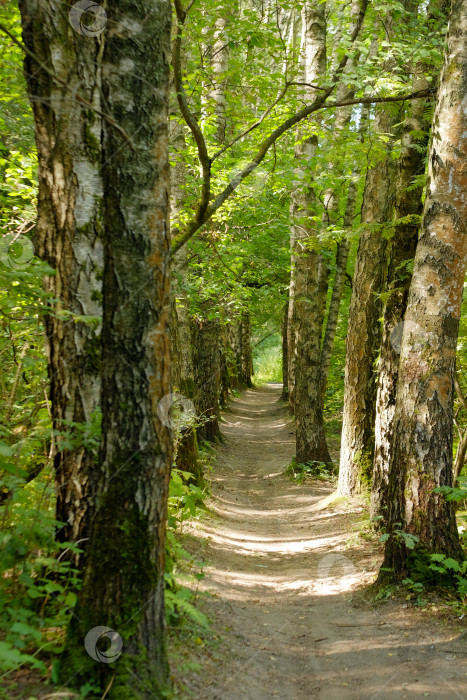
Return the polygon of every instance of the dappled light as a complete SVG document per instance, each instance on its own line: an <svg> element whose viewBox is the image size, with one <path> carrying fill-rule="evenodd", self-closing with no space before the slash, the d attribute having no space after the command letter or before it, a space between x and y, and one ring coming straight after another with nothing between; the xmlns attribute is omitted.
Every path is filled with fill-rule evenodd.
<svg viewBox="0 0 467 700"><path fill-rule="evenodd" d="M294 452L289 436L292 426L285 407L277 403L281 387L267 385L249 392L230 403L223 429L228 441L218 449L218 465L213 476L213 492L207 515L190 524L185 545L204 561L205 576L198 588L209 593L203 608L213 617L215 628L221 630L229 651L215 677L205 665L202 687L196 677L187 680L196 693L210 699L257 700L278 696L287 700L360 698L415 698L434 688L438 699L451 700L454 686L461 693L467 691L467 681L462 668L442 650L451 644L452 633L421 620L412 612L387 605L380 611L362 596L374 579L381 559L381 548L373 543L369 546L359 536L364 503L344 501L335 491L335 483L310 479L299 485L284 472ZM430 667L420 674L420 664L429 659ZM270 420L279 411L281 420Z"/></svg>

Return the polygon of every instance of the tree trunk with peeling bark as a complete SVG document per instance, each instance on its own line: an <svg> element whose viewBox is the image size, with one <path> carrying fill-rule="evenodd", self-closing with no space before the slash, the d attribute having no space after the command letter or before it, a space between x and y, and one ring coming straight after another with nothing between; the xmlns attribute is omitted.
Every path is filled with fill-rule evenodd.
<svg viewBox="0 0 467 700"><path fill-rule="evenodd" d="M73 29L61 4L54 1L47 3L24 0L20 3L24 44L34 56L25 58L25 75L33 110L39 166L38 218L35 233L36 254L56 271L45 280L45 290L51 294L50 313L45 319L49 379L53 428L57 433L54 459L56 490L56 519L64 524L55 535L59 541L77 543L84 549L88 533L90 490L90 474L97 458L80 440L80 430L71 424L84 425L91 422L100 410L100 381L101 359L100 335L102 310L101 294L103 266L102 231L101 122L100 111L102 44L101 36L90 40ZM76 446L62 448L62 436L65 432L72 436ZM79 557L74 557L75 564L79 564ZM82 317L75 322L73 315Z"/></svg>
<svg viewBox="0 0 467 700"><path fill-rule="evenodd" d="M441 494L433 492L436 487L452 485L453 381L455 371L456 349L467 258L467 169L467 121L466 98L467 54L467 0L454 0L451 11L446 53L432 128L432 142L429 155L428 181L421 232L417 248L403 331L394 422L394 440L390 465L390 480L386 529L389 535L385 549L384 569L391 569L393 578L401 579L431 553L439 553L458 559L462 558L453 505ZM419 539L413 552L407 549L405 540L398 535L399 529ZM384 578L388 574L382 570L380 576Z"/></svg>
<svg viewBox="0 0 467 700"><path fill-rule="evenodd" d="M378 371L375 430L375 445L371 497L371 517L383 516L388 504L389 465L391 448L393 442L393 423L399 362L400 342L411 279L410 264L414 260L419 230L419 221L422 211L422 185L413 188L413 178L424 173L426 151L424 154L420 137L415 138L414 133L426 133L425 144L427 149L428 127L423 117L426 105L426 100L413 101L411 106L412 112L404 124L402 138L402 151L399 159L396 183L395 220L406 218L404 222L395 226L391 249L391 256L388 273L387 288L389 295L384 312L383 331Z"/></svg>
<svg viewBox="0 0 467 700"><path fill-rule="evenodd" d="M311 171L312 161L317 145L317 138L313 135L309 136L299 131L296 146L296 172L299 177L299 183L293 199L292 209L294 272L293 314L295 337L294 378L294 407L296 422L296 463L305 463L310 461L331 462L324 431L324 424L319 397L319 360L322 330L325 311L329 272L326 260L318 251L319 245L315 224L311 221L315 200ZM326 30L325 7L323 3L316 6L306 3L302 11L303 31L302 55L304 83L318 84L324 78L326 70ZM313 89L306 88L309 94Z"/></svg>
<svg viewBox="0 0 467 700"><path fill-rule="evenodd" d="M103 322L102 439L100 461L94 472L96 499L85 572L61 667L61 681L80 685L85 681L110 690L113 697L135 699L161 696L169 680L165 638L164 587L164 562L168 488L172 454L172 434L157 412L160 400L170 393L170 276L168 132L168 104L171 8L161 0L135 3L131 0L120 0L112 5L112 24L105 37L103 86L106 108L119 128L104 122L103 156L105 268L103 286L104 315ZM82 645L87 633L103 625L115 631L111 652L119 652L119 638L124 650L116 663L95 663ZM94 647L101 649L95 636ZM121 128L129 137L122 138Z"/></svg>
<svg viewBox="0 0 467 700"><path fill-rule="evenodd" d="M195 390L189 301L186 286L188 264L187 259L187 247L183 246L174 256L173 267L173 313L172 340L174 346L173 359L173 388L190 402L194 400ZM169 122L170 145L175 161L171 169L171 221L175 220L179 217L185 202L186 169L183 157L186 146L183 124L180 117ZM178 469L192 474L194 483L200 487L204 484L203 470L199 458L196 430L195 425L184 425L177 437L175 463ZM177 116L177 110L171 109Z"/></svg>
<svg viewBox="0 0 467 700"><path fill-rule="evenodd" d="M388 239L383 234L381 226L390 220L393 208L395 167L390 153L392 143L390 139L386 146L387 154L367 172L361 221L364 228L360 237L354 275L347 336L343 422L338 488L340 493L349 495L368 489L373 461L376 388L376 379L374 367L379 351L381 339L380 319L382 312L382 304L380 296L386 281L388 250ZM387 107L378 107L374 127L377 133L390 134L399 117L393 110L389 111Z"/></svg>

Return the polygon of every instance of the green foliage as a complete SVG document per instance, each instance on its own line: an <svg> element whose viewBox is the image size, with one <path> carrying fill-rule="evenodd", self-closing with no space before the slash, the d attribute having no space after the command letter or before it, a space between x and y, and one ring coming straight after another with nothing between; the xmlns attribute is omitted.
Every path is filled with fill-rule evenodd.
<svg viewBox="0 0 467 700"><path fill-rule="evenodd" d="M280 336L275 334L262 342L257 344L254 350L253 356L254 366L254 376L257 383L272 382L282 383L282 349Z"/></svg>
<svg viewBox="0 0 467 700"><path fill-rule="evenodd" d="M384 532L380 537L379 541L383 543L387 541L392 537L397 541L403 543L408 550L414 550L415 546L419 541L418 537L402 530L400 524L396 524L396 529L391 533Z"/></svg>
<svg viewBox="0 0 467 700"><path fill-rule="evenodd" d="M431 554L431 560L430 569L446 578L454 578L456 586L457 592L461 599L465 601L467 597L467 559L461 562L455 560L442 554Z"/></svg>
<svg viewBox="0 0 467 700"><path fill-rule="evenodd" d="M425 605L425 601L422 596L425 589L424 584L419 581L414 581L410 578L406 578L401 582L405 586L416 596L415 603L417 606L422 607Z"/></svg>
<svg viewBox="0 0 467 700"><path fill-rule="evenodd" d="M338 467L337 463L332 465L316 461L311 461L303 464L297 463L293 460L284 473L295 480L300 484L304 482L307 478L311 478L325 480L335 480L337 476Z"/></svg>
<svg viewBox="0 0 467 700"><path fill-rule="evenodd" d="M78 552L76 545L56 542L54 538L55 530L62 524L55 521L53 514L54 499L50 466L37 479L26 485L21 477L14 475L4 475L3 483L10 493L7 504L3 505L0 541L0 630L1 636L0 671L7 672L26 664L46 673L50 659L62 651L64 639L64 630L70 618L76 599L78 576L66 556L71 552Z"/></svg>
<svg viewBox="0 0 467 700"><path fill-rule="evenodd" d="M458 486L454 487L443 486L433 489L433 493L440 493L444 495L447 501L451 501L459 503L467 499L467 476L461 477L458 478Z"/></svg>
<svg viewBox="0 0 467 700"><path fill-rule="evenodd" d="M190 622L205 629L209 628L208 618L195 606L196 594L188 587L181 585L180 578L184 577L189 570L189 579L195 579L199 582L203 577L202 564L195 561L181 543L180 534L184 521L198 516L203 506L205 491L189 483L192 474L172 468L169 493L168 527L166 545L166 563L165 584L166 616L168 624L172 626L184 624Z"/></svg>

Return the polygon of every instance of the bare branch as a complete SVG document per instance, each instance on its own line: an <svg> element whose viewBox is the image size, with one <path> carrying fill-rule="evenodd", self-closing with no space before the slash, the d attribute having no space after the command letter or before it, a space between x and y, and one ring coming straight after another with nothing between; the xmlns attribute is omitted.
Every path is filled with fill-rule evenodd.
<svg viewBox="0 0 467 700"><path fill-rule="evenodd" d="M363 104L390 103L397 102L401 102L432 96L433 92L433 88L427 88L404 95L395 95L380 97L371 96L359 98L355 98L351 100L346 100L338 102L328 102L323 106L326 108L332 108L352 105Z"/></svg>

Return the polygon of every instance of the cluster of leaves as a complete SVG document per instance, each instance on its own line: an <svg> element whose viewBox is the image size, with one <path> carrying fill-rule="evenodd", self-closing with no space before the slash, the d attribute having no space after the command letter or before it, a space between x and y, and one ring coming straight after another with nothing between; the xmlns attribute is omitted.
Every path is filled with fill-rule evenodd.
<svg viewBox="0 0 467 700"><path fill-rule="evenodd" d="M285 471L286 475L292 478L301 484L308 478L327 480L335 480L337 473L337 464L332 464L315 461L312 461L304 463L296 463L294 459Z"/></svg>
<svg viewBox="0 0 467 700"><path fill-rule="evenodd" d="M70 563L70 554L79 552L76 545L55 542L54 532L62 525L54 519L54 501L52 468L50 464L37 478L26 484L24 478L9 473L3 477L3 484L9 491L8 501L2 506L0 544L0 670L4 673L15 669L25 663L45 673L50 666L50 661L63 651L64 630L70 618L76 599L76 592L79 584L78 573ZM3 452L7 451L6 443L0 443Z"/></svg>
<svg viewBox="0 0 467 700"><path fill-rule="evenodd" d="M203 579L202 563L196 562L180 542L179 534L184 522L188 519L197 517L203 505L205 492L190 482L193 477L190 473L173 468L171 474L169 493L168 525L166 547L166 563L165 584L166 616L168 624L172 626L179 625L188 621L205 629L209 628L208 618L195 606L196 594L189 587L181 585L181 579L186 576L189 571L188 578L199 581Z"/></svg>
<svg viewBox="0 0 467 700"><path fill-rule="evenodd" d="M415 536L402 530L400 524L393 534L384 532L380 538L381 543L387 541L391 536L403 541L406 547L412 552L409 558L411 573L411 578L406 578L402 583L417 595L417 604L422 604L423 600L421 596L426 586L439 586L455 589L464 606L467 599L467 535L464 524L459 527L461 539L466 553L464 560L459 561L440 553L427 554L422 551L418 551L417 546L419 539ZM446 486L435 488L433 492L441 494L448 500L459 504L467 502L467 477L460 477L457 486L453 487ZM457 514L461 523L467 522L467 515L464 511ZM375 520L381 520L378 516ZM381 593L379 597L384 597Z"/></svg>

